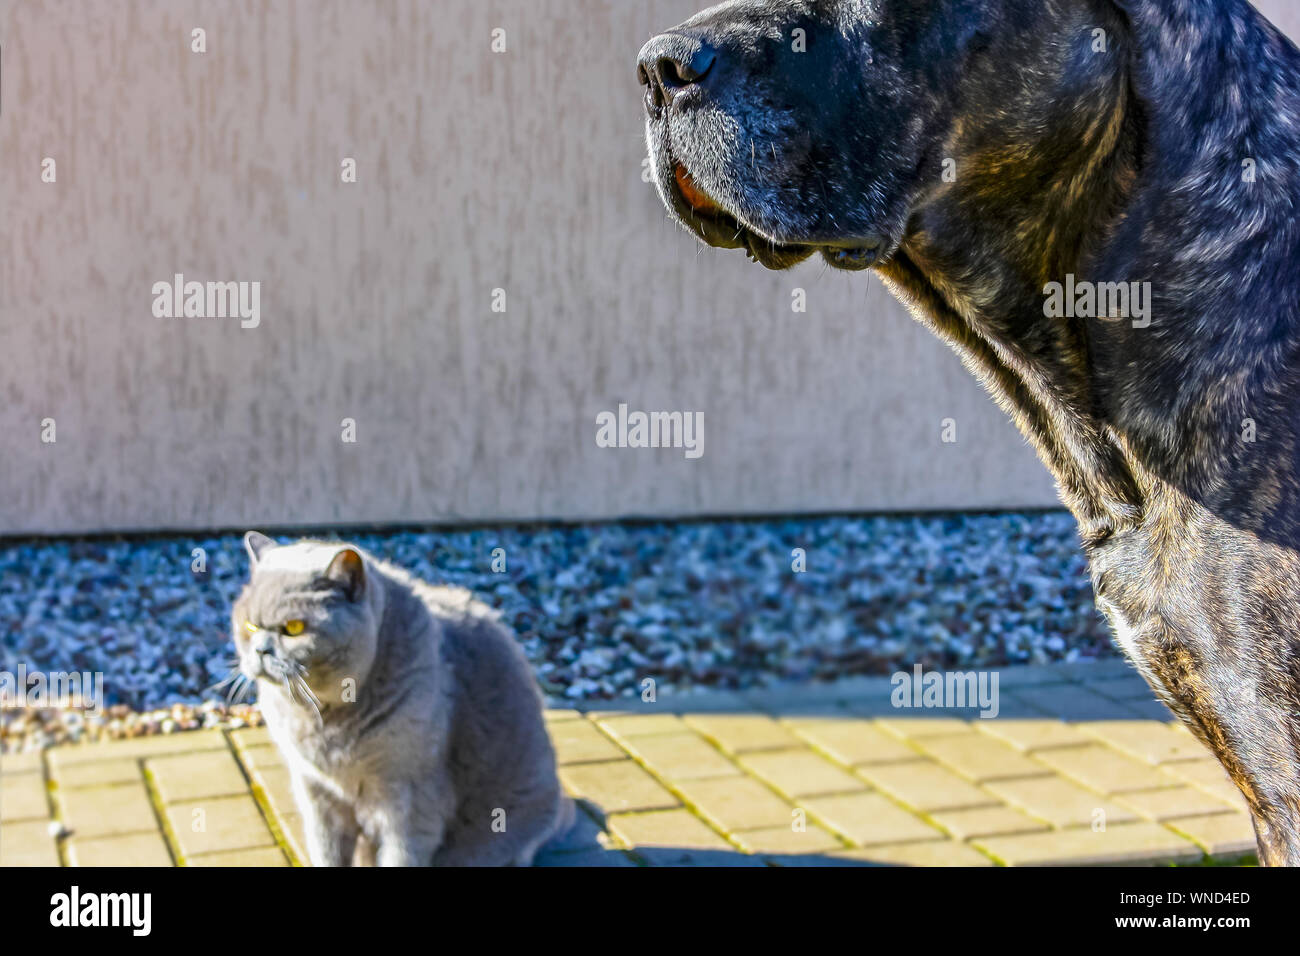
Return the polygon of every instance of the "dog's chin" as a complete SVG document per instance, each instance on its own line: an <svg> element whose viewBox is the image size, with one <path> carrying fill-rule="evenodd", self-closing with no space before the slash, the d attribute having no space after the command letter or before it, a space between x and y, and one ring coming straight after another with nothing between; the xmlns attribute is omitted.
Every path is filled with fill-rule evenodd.
<svg viewBox="0 0 1300 956"><path fill-rule="evenodd" d="M749 259L771 270L787 270L819 252L831 267L847 271L862 271L883 260L888 244L882 236L826 242L775 242L748 225L699 188L681 163L675 162L672 167L673 173L665 189L673 211L681 223L708 245L723 249L743 248Z"/></svg>

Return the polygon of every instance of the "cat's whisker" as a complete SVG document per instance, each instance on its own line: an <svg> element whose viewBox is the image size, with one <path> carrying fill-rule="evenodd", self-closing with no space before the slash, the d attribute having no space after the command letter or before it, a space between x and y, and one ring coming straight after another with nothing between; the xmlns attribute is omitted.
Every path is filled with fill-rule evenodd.
<svg viewBox="0 0 1300 956"><path fill-rule="evenodd" d="M320 710L320 703L318 698L307 684L305 680L302 676L295 676L294 681L298 684L307 700L311 705L316 714L319 725L323 726L323 717Z"/></svg>

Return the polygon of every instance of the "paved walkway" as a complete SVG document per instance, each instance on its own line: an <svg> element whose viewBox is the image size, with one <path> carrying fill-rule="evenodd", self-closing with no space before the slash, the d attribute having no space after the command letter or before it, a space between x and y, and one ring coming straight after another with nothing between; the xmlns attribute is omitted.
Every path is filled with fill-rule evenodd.
<svg viewBox="0 0 1300 956"><path fill-rule="evenodd" d="M583 802L580 823L538 861L545 865L989 865L1190 863L1238 859L1254 850L1252 829L1241 798L1204 748L1172 719L1126 664L1108 662L1001 670L1000 714L995 720L949 711L895 709L887 677L632 703L604 709L547 712L565 786ZM282 761L262 729L202 732L57 748L41 754L0 757L0 865L287 866L305 861L300 823Z"/></svg>

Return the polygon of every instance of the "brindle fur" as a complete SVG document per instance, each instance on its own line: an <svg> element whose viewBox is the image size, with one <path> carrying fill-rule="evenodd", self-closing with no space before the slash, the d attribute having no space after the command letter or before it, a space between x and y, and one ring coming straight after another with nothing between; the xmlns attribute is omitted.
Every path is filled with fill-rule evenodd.
<svg viewBox="0 0 1300 956"><path fill-rule="evenodd" d="M698 81L668 74L675 98L649 96L649 140L664 199L688 228L713 245L745 246L759 262L782 269L819 250L835 265L839 250L880 247L871 264L918 318L949 343L1033 443L1079 523L1097 597L1131 659L1157 692L1223 763L1249 803L1264 864L1300 865L1300 317L1300 51L1243 0L744 0L715 7L647 44L640 61L644 79L707 48L715 58ZM1069 274L1081 280L1151 282L1151 326L1107 318L1045 319L1044 286ZM697 215L671 185L677 161L726 215ZM805 29L807 53L790 50L794 28ZM956 160L955 182L942 177L944 159ZM1106 52L1093 52L1096 29L1105 30ZM1255 163L1256 182L1242 175L1247 158ZM1247 418L1255 424L1255 441L1243 440Z"/></svg>

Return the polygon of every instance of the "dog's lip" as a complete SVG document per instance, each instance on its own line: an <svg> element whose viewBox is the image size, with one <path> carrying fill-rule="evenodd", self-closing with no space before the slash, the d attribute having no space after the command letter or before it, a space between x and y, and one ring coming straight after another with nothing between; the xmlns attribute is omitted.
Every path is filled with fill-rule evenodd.
<svg viewBox="0 0 1300 956"><path fill-rule="evenodd" d="M885 259L890 245L886 236L874 236L863 239L796 242L775 242L764 237L730 212L700 186L685 164L670 155L671 174L668 186L671 202L680 219L707 244L720 248L745 248L750 258L770 267L780 260L797 257L803 258L819 251L831 267L856 272L870 267Z"/></svg>

